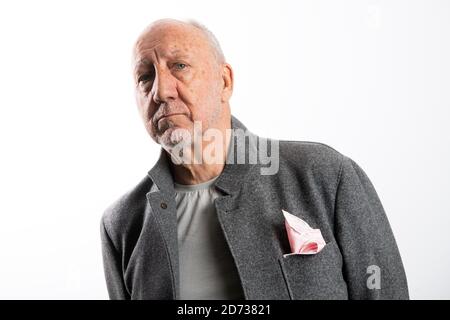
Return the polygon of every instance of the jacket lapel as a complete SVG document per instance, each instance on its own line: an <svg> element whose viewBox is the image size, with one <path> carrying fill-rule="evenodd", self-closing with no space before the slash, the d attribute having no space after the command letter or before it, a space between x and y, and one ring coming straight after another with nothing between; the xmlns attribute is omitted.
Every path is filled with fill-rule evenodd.
<svg viewBox="0 0 450 320"><path fill-rule="evenodd" d="M173 179L170 170L168 161L170 161L168 154L161 148L159 160L148 174L154 183L151 189L147 194L147 198L154 214L162 235L170 269L172 281L173 298L178 299L180 293L179 288L179 268L178 247L177 224L177 218L175 196L174 192ZM160 273L167 272L167 270L161 270Z"/></svg>
<svg viewBox="0 0 450 320"><path fill-rule="evenodd" d="M238 152L237 139L233 134L226 164L222 173L216 181L215 186L224 192L224 196L217 198L215 204L219 220L239 274L246 299L289 299L289 294L277 259L281 254L281 249L275 244L279 242L270 221L265 218L273 215L272 211L265 214L265 210L277 210L277 205L261 208L257 202L262 203L257 194L250 198L249 193L255 193L255 189L246 192L242 190L247 186L256 186L258 181L261 167L259 163L249 163L249 151L257 152L257 144L251 143L257 141L256 136L248 132L244 125L232 117L232 129L243 129L249 137L245 150L245 163L236 163L237 158L233 159Z"/></svg>

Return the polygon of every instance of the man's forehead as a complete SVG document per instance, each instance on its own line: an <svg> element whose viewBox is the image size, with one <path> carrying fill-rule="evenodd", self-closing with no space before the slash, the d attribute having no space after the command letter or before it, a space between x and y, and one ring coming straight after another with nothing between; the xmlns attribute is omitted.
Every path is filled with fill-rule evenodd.
<svg viewBox="0 0 450 320"><path fill-rule="evenodd" d="M143 65L143 66L152 64L155 58L159 59L182 58L186 59L191 57L193 53L192 48L187 47L181 48L178 46L172 46L165 48L161 46L153 46L155 47L147 48L137 49L135 53L135 61L136 65ZM157 55L157 57L154 56Z"/></svg>
<svg viewBox="0 0 450 320"><path fill-rule="evenodd" d="M195 53L202 47L191 42L187 42L183 39L164 38L155 40L138 43L135 48L135 57L136 61L141 60L145 60L152 59L156 53L160 58L166 58L184 56L189 56Z"/></svg>
<svg viewBox="0 0 450 320"><path fill-rule="evenodd" d="M148 59L156 51L158 54L166 56L177 56L194 54L208 46L208 44L202 33L194 27L181 25L171 25L169 24L150 28L140 36L135 45L135 53L136 61Z"/></svg>

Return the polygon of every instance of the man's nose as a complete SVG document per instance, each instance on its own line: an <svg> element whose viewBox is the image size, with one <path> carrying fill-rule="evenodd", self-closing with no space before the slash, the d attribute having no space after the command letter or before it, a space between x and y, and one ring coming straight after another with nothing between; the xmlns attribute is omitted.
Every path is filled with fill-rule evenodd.
<svg viewBox="0 0 450 320"><path fill-rule="evenodd" d="M153 85L153 100L158 104L172 100L177 99L177 93L176 80L170 72L162 71L156 73L155 78Z"/></svg>

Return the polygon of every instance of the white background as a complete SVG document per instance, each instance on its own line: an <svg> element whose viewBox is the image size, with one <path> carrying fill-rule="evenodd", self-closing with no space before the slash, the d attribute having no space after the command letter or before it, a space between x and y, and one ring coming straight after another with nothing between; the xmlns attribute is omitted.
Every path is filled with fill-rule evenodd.
<svg viewBox="0 0 450 320"><path fill-rule="evenodd" d="M366 171L376 188L391 222L407 272L411 299L450 298L450 133L449 124L450 92L450 1L444 1L220 1L2 1L0 5L0 195L0 299L107 299L107 293L103 275L99 230L100 216L109 204L139 181L152 166L160 150L146 134L135 106L130 64L132 44L141 30L152 20L165 17L198 19L214 32L235 72L235 91L232 101L232 112L253 132L266 137L323 142L352 158Z"/></svg>

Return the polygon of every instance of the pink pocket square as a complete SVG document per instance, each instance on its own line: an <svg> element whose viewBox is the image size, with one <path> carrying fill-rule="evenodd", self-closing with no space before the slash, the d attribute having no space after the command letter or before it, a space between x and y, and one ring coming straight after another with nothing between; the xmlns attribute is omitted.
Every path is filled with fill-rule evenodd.
<svg viewBox="0 0 450 320"><path fill-rule="evenodd" d="M303 254L316 254L321 251L326 244L322 236L320 229L312 229L306 222L299 218L283 210L282 211L285 218L285 224L290 245L292 253L288 254L284 254L285 257L290 255Z"/></svg>

